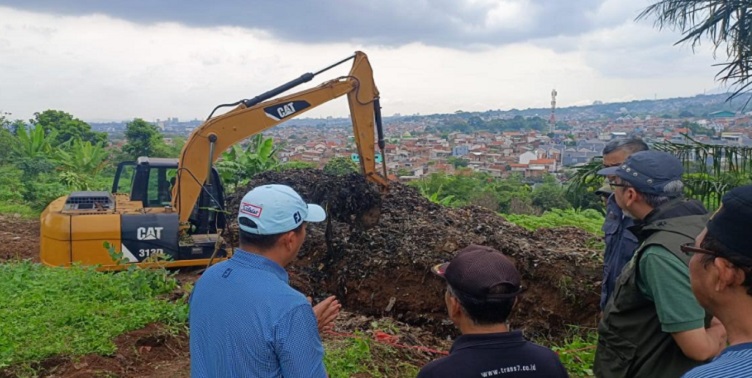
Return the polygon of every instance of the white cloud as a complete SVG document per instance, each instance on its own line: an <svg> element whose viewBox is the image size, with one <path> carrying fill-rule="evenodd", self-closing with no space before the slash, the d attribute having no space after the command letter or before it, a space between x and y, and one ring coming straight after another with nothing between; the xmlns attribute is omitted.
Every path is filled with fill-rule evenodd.
<svg viewBox="0 0 752 378"><path fill-rule="evenodd" d="M420 42L391 46L352 43L302 43L285 41L263 30L234 27L192 27L172 22L138 24L104 15L70 16L42 14L0 7L0 111L13 113L11 118L29 119L34 112L50 109L64 110L83 120L121 120L139 117L149 120L176 116L182 119L205 118L216 105L255 96L310 71L316 71L361 49L369 55L381 94L384 114L424 114L549 106L551 88L559 91L558 106L564 106L623 98L644 98L694 95L714 86L711 54L704 50L694 54L687 48L672 46L678 35L653 29L649 23L634 23L631 15L619 19L618 13L629 7L629 0L609 0L593 12L613 22L575 36L553 38L490 46L486 40L467 40L467 45L485 46L474 50L430 46ZM528 0L503 0L487 15L484 22L511 25L510 33L522 33L537 10ZM347 115L346 101L340 100L314 110L309 116ZM348 63L314 79L307 87L346 73L349 67ZM479 0L477 6L489 5Z"/></svg>
<svg viewBox="0 0 752 378"><path fill-rule="evenodd" d="M500 0L494 5L487 14L485 20L485 27L492 30L497 29L527 29L533 25L532 21L536 18L536 7L531 1L525 0Z"/></svg>

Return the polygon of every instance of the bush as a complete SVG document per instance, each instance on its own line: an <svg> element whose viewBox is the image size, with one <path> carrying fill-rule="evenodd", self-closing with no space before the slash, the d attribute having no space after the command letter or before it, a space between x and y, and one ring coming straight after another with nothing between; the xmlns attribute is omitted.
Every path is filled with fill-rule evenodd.
<svg viewBox="0 0 752 378"><path fill-rule="evenodd" d="M36 179L24 182L24 200L33 208L39 210L43 209L52 201L62 196L67 195L70 191L66 186L59 182L57 176L53 174L40 174Z"/></svg>
<svg viewBox="0 0 752 378"><path fill-rule="evenodd" d="M24 200L23 191L23 186L19 186L18 183L22 182L23 171L13 166L6 165L4 166L0 166L0 202L11 203L19 203Z"/></svg>
<svg viewBox="0 0 752 378"><path fill-rule="evenodd" d="M566 209L568 210L553 209L540 216L536 216L515 214L507 214L503 215L507 220L520 226L533 231L539 228L552 228L566 226L571 226L580 228L590 232L596 235L600 235L604 217L597 211L592 209L580 210Z"/></svg>

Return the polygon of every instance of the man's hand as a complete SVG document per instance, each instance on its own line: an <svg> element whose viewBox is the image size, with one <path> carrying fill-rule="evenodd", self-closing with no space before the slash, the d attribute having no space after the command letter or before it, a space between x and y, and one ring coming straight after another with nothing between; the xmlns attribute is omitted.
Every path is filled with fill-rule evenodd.
<svg viewBox="0 0 752 378"><path fill-rule="evenodd" d="M333 322L339 314L341 307L341 305L335 296L331 296L312 307L318 323L318 328L320 332L326 330L333 328ZM313 300L309 297L309 301Z"/></svg>

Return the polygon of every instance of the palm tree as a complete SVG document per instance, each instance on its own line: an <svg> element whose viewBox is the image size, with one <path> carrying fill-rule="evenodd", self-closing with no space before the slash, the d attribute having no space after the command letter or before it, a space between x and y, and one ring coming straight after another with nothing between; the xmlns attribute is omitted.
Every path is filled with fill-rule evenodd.
<svg viewBox="0 0 752 378"><path fill-rule="evenodd" d="M735 1L721 0L660 0L647 8L637 16L637 20L655 16L655 25L661 29L666 27L680 30L683 36L676 44L689 43L692 48L700 45L703 40L708 40L714 45L714 56L720 47L725 46L728 62L717 64L722 67L716 76L721 82L732 84L736 89L729 99L750 91L750 79L752 64L752 15L749 10L752 6L752 0L739 0Z"/></svg>
<svg viewBox="0 0 752 378"><path fill-rule="evenodd" d="M752 178L752 148L740 146L714 145L700 143L685 134L688 144L680 144L669 142L656 143L653 148L672 153L684 162L685 172L683 178L687 196L702 201L708 209L714 209L718 207L723 196L729 190L742 185L749 184Z"/></svg>

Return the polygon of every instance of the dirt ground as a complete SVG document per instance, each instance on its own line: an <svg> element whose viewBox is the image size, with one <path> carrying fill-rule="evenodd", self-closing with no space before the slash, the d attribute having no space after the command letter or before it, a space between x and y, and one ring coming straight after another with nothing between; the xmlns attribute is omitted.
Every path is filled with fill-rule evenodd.
<svg viewBox="0 0 752 378"><path fill-rule="evenodd" d="M446 320L442 294L445 283L429 273L430 266L451 259L455 251L469 244L482 244L494 247L512 258L520 270L526 290L511 325L515 328L523 329L528 337L558 338L564 335L569 324L591 327L595 325L599 290L600 265L594 256L599 252L591 250L593 235L575 228L530 232L508 222L493 212L480 208L449 209L431 203L410 187L395 183L387 194L381 195L358 175L340 178L322 177L320 171L293 171L286 173L269 173L258 176L249 186L270 183L288 184L300 192L306 200L328 206L330 222L309 225L308 236L298 259L289 270L293 286L316 300L335 293L347 310L337 322L334 332L325 335L325 340L346 337L356 331L391 342L399 342L397 359L419 365L441 356L435 352L449 350L448 337L457 335L456 329ZM37 368L43 376L56 377L189 377L189 348L186 334L170 335L158 324L122 335L116 339L117 351L113 356L86 355L76 358L54 357L42 362ZM39 221L0 215L0 262L13 259L29 259L38 262L39 238ZM243 193L249 188L241 188L234 196L230 193L228 210L237 214L238 193ZM198 278L196 270L177 274L180 281L194 281ZM232 236L235 232L234 218L229 228L228 242L235 244ZM370 218L358 216L375 207L381 208L380 213L369 213ZM398 333L400 337L395 339L389 335Z"/></svg>

